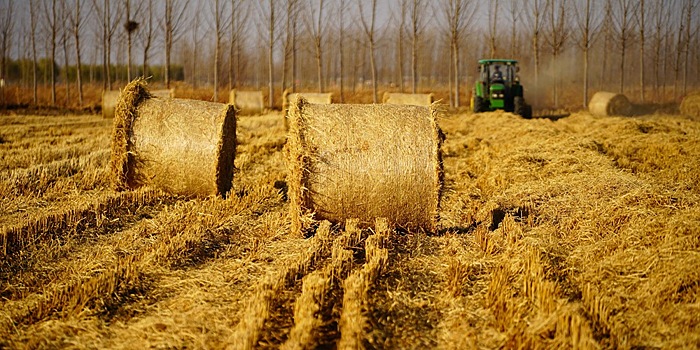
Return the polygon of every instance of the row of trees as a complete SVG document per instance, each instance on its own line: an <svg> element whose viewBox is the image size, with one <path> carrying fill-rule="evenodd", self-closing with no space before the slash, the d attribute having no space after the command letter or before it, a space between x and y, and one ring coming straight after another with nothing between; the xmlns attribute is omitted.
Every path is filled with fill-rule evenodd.
<svg viewBox="0 0 700 350"><path fill-rule="evenodd" d="M193 85L215 86L213 99L218 100L218 88L268 86L272 107L275 88L338 90L341 102L349 89L372 89L372 99L377 103L379 86L410 92L442 89L449 90L449 102L456 107L464 103L460 98L475 78L475 61L480 58L515 58L522 61L522 79L531 96L547 96L547 103L557 106L564 91L579 90L584 107L591 89L614 89L642 101L680 96L695 85L700 77L700 0L393 0L86 0L31 0L24 2L5 0L0 7L0 74L3 84L31 84L36 102L37 84L48 76L52 104L56 103L56 83L62 80L69 96L73 85L82 105L85 68L89 69L89 79L101 82L104 89L112 89L138 75L154 76L151 62L156 63L157 76L168 89L173 81L173 67L181 67L176 77ZM31 69L17 69L31 62Z"/></svg>

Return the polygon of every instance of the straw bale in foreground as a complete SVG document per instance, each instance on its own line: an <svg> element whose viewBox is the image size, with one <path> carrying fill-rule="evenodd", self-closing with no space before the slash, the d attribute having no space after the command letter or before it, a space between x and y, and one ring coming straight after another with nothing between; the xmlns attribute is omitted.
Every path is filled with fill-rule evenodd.
<svg viewBox="0 0 700 350"><path fill-rule="evenodd" d="M687 95L682 101L680 106L680 110L681 114L691 117L700 118L700 92L695 92Z"/></svg>
<svg viewBox="0 0 700 350"><path fill-rule="evenodd" d="M102 102L101 109L103 118L108 119L114 118L116 104L119 97L120 92L117 90L106 90L102 92Z"/></svg>
<svg viewBox="0 0 700 350"><path fill-rule="evenodd" d="M410 105L425 106L430 106L433 102L433 94L419 94L397 93L385 92L383 96L382 102L386 104Z"/></svg>
<svg viewBox="0 0 700 350"><path fill-rule="evenodd" d="M588 105L589 112L594 115L601 116L613 116L611 115L628 116L632 114L632 106L625 95L602 91L594 94Z"/></svg>
<svg viewBox="0 0 700 350"><path fill-rule="evenodd" d="M214 194L225 196L232 186L236 141L236 120L234 107L226 104L182 99L165 99L153 98L146 88L145 79L136 79L125 87L117 104L112 137L111 166L113 183L118 190L136 188L145 185L161 188L169 192L186 195L203 196Z"/></svg>
<svg viewBox="0 0 700 350"><path fill-rule="evenodd" d="M312 104L303 98L292 101L289 112L290 126L288 141L288 180L292 231L299 235L313 226L316 220L327 220L340 225L350 218L358 218L361 225L370 225L377 217L386 217L392 225L411 230L421 229L432 232L436 229L442 184L442 170L441 147L443 136L436 123L437 110L434 106L428 107L393 105L330 105Z"/></svg>
<svg viewBox="0 0 700 350"><path fill-rule="evenodd" d="M229 104L236 106L238 116L239 115L258 115L263 114L264 106L263 91L243 91L234 89L230 91Z"/></svg>

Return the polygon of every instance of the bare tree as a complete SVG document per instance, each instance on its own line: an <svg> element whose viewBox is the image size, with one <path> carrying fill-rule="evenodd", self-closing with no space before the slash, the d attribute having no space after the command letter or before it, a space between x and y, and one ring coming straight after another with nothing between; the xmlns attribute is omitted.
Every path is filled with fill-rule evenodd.
<svg viewBox="0 0 700 350"><path fill-rule="evenodd" d="M578 26L579 36L578 44L583 53L583 108L587 107L588 100L589 78L589 52L593 43L595 40L600 23L594 4L592 0L585 0L585 4L583 4L583 9L580 3L575 4L574 8Z"/></svg>
<svg viewBox="0 0 700 350"><path fill-rule="evenodd" d="M172 51L174 43L182 36L182 22L188 6L189 0L165 0L165 14L163 19L165 55L165 72L164 76L166 88L170 89L170 70Z"/></svg>
<svg viewBox="0 0 700 350"><path fill-rule="evenodd" d="M55 74L55 61L57 38L58 33L57 12L56 0L51 0L51 3L44 3L44 7L45 23L50 34L49 42L50 50L50 67L51 95L51 105L56 106L56 97Z"/></svg>
<svg viewBox="0 0 700 350"><path fill-rule="evenodd" d="M451 75L455 75L453 80L450 76L450 82L454 81L454 91L450 88L450 95L454 107L460 107L460 83L461 79L460 72L460 51L462 39L466 34L470 24L476 11L476 5L474 1L470 0L443 0L441 4L442 5L443 23L445 23L445 30L448 34L450 46L451 58ZM454 97L451 97L454 92Z"/></svg>
<svg viewBox="0 0 700 350"><path fill-rule="evenodd" d="M150 51L154 41L157 27L154 22L153 0L148 0L146 9L143 12L145 18L142 19L143 26L141 31L143 43L143 55L142 72L142 76L149 77L149 66L148 66Z"/></svg>
<svg viewBox="0 0 700 350"><path fill-rule="evenodd" d="M569 30L567 10L568 4L566 0L547 0L546 8L549 16L547 23L549 27L545 34L545 39L552 53L553 73L554 77L552 85L553 99L554 107L558 109L558 90L560 71L559 56L563 49L564 45L570 34Z"/></svg>
<svg viewBox="0 0 700 350"><path fill-rule="evenodd" d="M288 80L290 80L289 67L293 57L296 53L294 52L296 48L296 25L298 14L299 3L298 0L286 0L286 13L285 34L283 47L282 90L286 90ZM294 78L292 76L292 90L295 90Z"/></svg>
<svg viewBox="0 0 700 350"><path fill-rule="evenodd" d="M219 76L219 64L222 38L225 32L225 29L228 25L229 19L224 16L226 3L222 4L220 0L215 0L213 12L214 18L215 49L214 66L214 91L213 100L218 102Z"/></svg>
<svg viewBox="0 0 700 350"><path fill-rule="evenodd" d="M635 5L634 0L618 0L617 3L618 8L613 13L613 22L617 38L617 42L619 46L620 52L619 70L620 78L619 92L623 94L625 83L625 64L627 48L629 47L632 36L632 17L635 11Z"/></svg>
<svg viewBox="0 0 700 350"><path fill-rule="evenodd" d="M126 21L124 25L124 28L127 35L127 80L130 81L132 80L131 68L132 44L132 33L138 29L140 24L132 19L131 14L131 0L125 0L126 17ZM137 8L135 12L137 13L141 12L140 9L143 2L138 2L139 6Z"/></svg>
<svg viewBox="0 0 700 350"><path fill-rule="evenodd" d="M692 30L693 24L698 25L697 20L693 21L695 11L698 6L700 6L697 2L697 0L687 0L684 10L686 26L685 38L684 43L685 48L684 51L685 55L684 64L683 90L683 94L687 94L688 80L688 71L690 64L689 56L691 44L695 31Z"/></svg>
<svg viewBox="0 0 700 350"><path fill-rule="evenodd" d="M509 11L511 23L510 47L510 51L509 56L514 58L517 54L518 50L517 26L519 21L522 14L520 6L522 0L511 0L509 4Z"/></svg>
<svg viewBox="0 0 700 350"><path fill-rule="evenodd" d="M97 15L98 22L101 26L102 32L103 74L103 88L111 90L112 88L111 69L111 53L112 41L122 14L120 7L118 5L112 6L111 4L111 0L105 0L101 1L97 0L93 0L93 6ZM101 12L102 16L99 15Z"/></svg>
<svg viewBox="0 0 700 350"><path fill-rule="evenodd" d="M9 1L6 7L0 7L3 11L3 15L0 15L0 89L2 89L2 103L4 106L6 102L5 97L5 86L7 78L7 60L9 53L11 35L14 23L13 20L13 2Z"/></svg>
<svg viewBox="0 0 700 350"><path fill-rule="evenodd" d="M83 26L85 22L85 16L80 12L83 7L83 0L75 0L74 5L75 10L73 14L70 18L74 42L75 42L75 47L77 70L77 82L79 103L82 107L83 104L83 97L82 74L82 65L80 43L80 38Z"/></svg>
<svg viewBox="0 0 700 350"><path fill-rule="evenodd" d="M277 2L273 0L268 0L266 4L262 2L258 2L258 7L261 20L266 26L267 33L265 33L266 37L261 33L267 45L268 67L267 66L268 73L269 108L273 109L274 105L274 45L277 37L276 32L276 26L278 19L277 19L275 10Z"/></svg>
<svg viewBox="0 0 700 350"><path fill-rule="evenodd" d="M240 61L240 57L242 49L243 35L245 29L246 19L250 9L243 0L231 0L231 36L229 64L229 86L231 90L237 84L237 80L240 76L240 71L242 68L242 62Z"/></svg>
<svg viewBox="0 0 700 350"><path fill-rule="evenodd" d="M539 88L540 51L540 42L542 34L541 32L543 27L543 20L545 5L542 0L528 0L528 17L532 38L532 50L534 57L535 89Z"/></svg>
<svg viewBox="0 0 700 350"><path fill-rule="evenodd" d="M635 16L637 23L637 27L639 31L639 50L640 68L639 66L640 80L639 82L640 86L640 98L641 102L645 102L645 54L646 32L646 14L647 10L645 7L645 0L639 0L639 7L637 12L636 10Z"/></svg>
<svg viewBox="0 0 700 350"><path fill-rule="evenodd" d="M498 33L498 23L500 23L498 14L499 10L499 0L492 0L488 2L489 29L489 47L490 51L489 56L491 58L495 58L498 53L497 49L496 40Z"/></svg>
<svg viewBox="0 0 700 350"><path fill-rule="evenodd" d="M397 41L397 47L398 77L400 89L401 92L405 92L404 75L405 70L404 65L404 50L403 48L406 22L406 18L408 10L408 4L409 0L399 0L399 7L398 5L399 13L397 14L398 20L398 28L397 32L398 36Z"/></svg>
<svg viewBox="0 0 700 350"><path fill-rule="evenodd" d="M363 6L364 0L359 0L357 1L359 8L359 16L362 27L364 30L369 48L369 52L373 89L373 103L378 103L378 93L377 70L375 57L376 43L375 23L376 17L377 0L370 0L370 15L369 24Z"/></svg>
<svg viewBox="0 0 700 350"><path fill-rule="evenodd" d="M418 77L418 57L419 41L424 28L424 16L422 15L427 9L425 0L412 0L411 13L411 38L412 50L411 54L412 72L412 93L417 93Z"/></svg>
<svg viewBox="0 0 700 350"><path fill-rule="evenodd" d="M29 0L30 22L30 35L32 50L32 78L33 100L34 105L38 105L38 94L37 71L37 59L36 40L37 18L36 5L35 0Z"/></svg>
<svg viewBox="0 0 700 350"><path fill-rule="evenodd" d="M344 19L344 12L346 11L346 7L345 0L339 0L338 11L339 22L338 23L338 43L339 65L339 75L340 103L344 103L344 62L344 34L345 30Z"/></svg>
<svg viewBox="0 0 700 350"><path fill-rule="evenodd" d="M655 98L659 99L661 90L661 79L660 74L662 70L661 66L662 58L661 54L664 47L664 43L667 36L667 28L670 21L671 7L660 1L655 1L652 9L653 15L653 24L654 30L652 38L653 52L654 84Z"/></svg>
<svg viewBox="0 0 700 350"><path fill-rule="evenodd" d="M61 0L60 19L61 17L60 26L60 38L59 40L63 49L64 67L63 72L64 84L66 92L65 99L65 105L67 105L71 99L70 95L69 72L69 63L68 44L70 35L69 34L69 28L68 24L70 20L71 15L66 7L67 0Z"/></svg>
<svg viewBox="0 0 700 350"><path fill-rule="evenodd" d="M318 12L313 4L313 0L309 0L308 7L308 15L305 19L305 23L307 30L313 41L316 62L318 85L319 92L324 92L322 68L323 69L322 51L323 33L327 30L324 27L323 16L324 0L318 0Z"/></svg>
<svg viewBox="0 0 700 350"><path fill-rule="evenodd" d="M200 38L199 37L199 29L201 22L202 2L195 4L194 15L191 23L192 43L193 47L192 54L192 72L191 70L192 87L195 88L197 87L198 79L197 73L198 63Z"/></svg>

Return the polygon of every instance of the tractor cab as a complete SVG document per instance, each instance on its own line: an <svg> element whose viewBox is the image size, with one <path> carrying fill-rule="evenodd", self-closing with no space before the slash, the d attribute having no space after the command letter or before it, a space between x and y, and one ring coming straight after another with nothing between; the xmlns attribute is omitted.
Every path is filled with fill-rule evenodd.
<svg viewBox="0 0 700 350"><path fill-rule="evenodd" d="M491 111L500 109L509 112L513 112L528 117L523 114L527 108L524 104L523 89L520 83L518 61L510 59L483 59L478 61L478 65L479 77L476 82L474 88L474 93L472 97L472 108L476 113L480 112Z"/></svg>

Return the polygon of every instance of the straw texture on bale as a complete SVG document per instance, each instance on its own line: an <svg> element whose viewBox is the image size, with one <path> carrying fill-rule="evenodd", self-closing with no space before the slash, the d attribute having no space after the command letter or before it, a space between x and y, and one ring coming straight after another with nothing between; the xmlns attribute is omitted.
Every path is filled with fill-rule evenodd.
<svg viewBox="0 0 700 350"><path fill-rule="evenodd" d="M392 225L410 230L436 231L442 184L442 170L441 147L443 135L436 123L437 109L433 107L390 105L330 105L312 104L302 97L293 101L289 111L290 127L288 138L288 183L293 233L300 234L313 227L316 220L327 220L342 225L347 219L358 218L363 226L371 225L375 218L386 217Z"/></svg>
<svg viewBox="0 0 700 350"><path fill-rule="evenodd" d="M193 196L226 195L232 187L236 142L236 119L234 107L226 104L182 99L165 99L153 98L146 88L145 79L136 79L125 87L117 104L112 137L111 166L112 182L117 190L136 188L146 184L172 193Z"/></svg>
<svg viewBox="0 0 700 350"><path fill-rule="evenodd" d="M433 102L433 94L419 94L397 93L385 92L383 96L383 103L388 104L409 105L426 106L430 106Z"/></svg>
<svg viewBox="0 0 700 350"><path fill-rule="evenodd" d="M290 105L293 101L301 96L309 103L316 104L332 104L332 93L312 93L308 92L298 93L293 93L286 89L283 94L283 111L288 111Z"/></svg>
<svg viewBox="0 0 700 350"><path fill-rule="evenodd" d="M682 101L680 106L680 110L681 114L691 117L700 118L700 91L691 93L684 97Z"/></svg>
<svg viewBox="0 0 700 350"><path fill-rule="evenodd" d="M626 96L610 92L602 92L602 91L594 94L588 105L589 112L594 115L601 116L610 116L614 115L623 116L629 116L632 112L632 106Z"/></svg>
<svg viewBox="0 0 700 350"><path fill-rule="evenodd" d="M263 114L264 106L263 91L243 91L234 89L230 91L229 104L236 106L238 116L239 115L258 115Z"/></svg>
<svg viewBox="0 0 700 350"><path fill-rule="evenodd" d="M118 90L105 90L102 94L102 104L101 108L102 112L102 117L106 119L114 118L115 113L115 109L120 93Z"/></svg>

